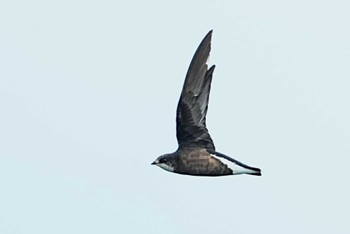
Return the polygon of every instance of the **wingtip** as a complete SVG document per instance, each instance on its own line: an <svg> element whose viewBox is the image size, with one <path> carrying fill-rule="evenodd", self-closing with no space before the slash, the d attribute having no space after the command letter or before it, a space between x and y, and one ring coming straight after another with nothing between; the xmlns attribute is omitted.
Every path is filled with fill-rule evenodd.
<svg viewBox="0 0 350 234"><path fill-rule="evenodd" d="M205 38L210 37L211 38L212 37L213 29L211 29L207 34L205 37Z"/></svg>
<svg viewBox="0 0 350 234"><path fill-rule="evenodd" d="M213 65L208 69L208 73L211 72L211 74L214 70L216 66L217 65Z"/></svg>
<svg viewBox="0 0 350 234"><path fill-rule="evenodd" d="M202 41L200 45L205 44L209 42L209 44L210 44L212 36L213 30L210 30L205 36Z"/></svg>

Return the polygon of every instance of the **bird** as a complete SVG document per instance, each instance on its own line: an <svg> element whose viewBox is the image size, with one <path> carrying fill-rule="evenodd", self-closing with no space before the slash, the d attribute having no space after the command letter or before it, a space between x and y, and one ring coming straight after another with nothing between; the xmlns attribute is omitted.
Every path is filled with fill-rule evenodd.
<svg viewBox="0 0 350 234"><path fill-rule="evenodd" d="M186 75L179 101L178 102L176 116L176 133L178 144L178 148L175 152L161 155L152 164L170 172L186 175L197 176L221 176L247 174L250 175L261 176L261 169L249 166L222 153L216 151L213 141L206 126L206 115L208 110L208 106L211 83L215 66L214 64L208 69L208 60L211 48L211 40L213 30L210 30L201 42L192 59Z"/></svg>

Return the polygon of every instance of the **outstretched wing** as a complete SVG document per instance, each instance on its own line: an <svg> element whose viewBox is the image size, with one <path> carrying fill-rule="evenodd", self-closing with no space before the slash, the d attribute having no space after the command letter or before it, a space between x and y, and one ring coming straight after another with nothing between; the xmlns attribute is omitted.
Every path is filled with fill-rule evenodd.
<svg viewBox="0 0 350 234"><path fill-rule="evenodd" d="M208 69L207 62L209 56L211 45L210 47L211 41L212 31L210 31L201 42L192 60L187 73L180 98L177 108L177 115L176 119L177 127L177 139L180 146L189 145L195 145L209 149L216 150L213 142L206 127L206 114L208 109L208 105L211 81L215 65Z"/></svg>

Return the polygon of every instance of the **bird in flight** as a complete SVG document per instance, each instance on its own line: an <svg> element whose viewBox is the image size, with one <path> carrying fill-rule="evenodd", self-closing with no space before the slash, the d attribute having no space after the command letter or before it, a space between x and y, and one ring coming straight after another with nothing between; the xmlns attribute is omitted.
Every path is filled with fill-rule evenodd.
<svg viewBox="0 0 350 234"><path fill-rule="evenodd" d="M197 176L221 176L242 174L246 174L260 176L262 171L259 168L251 167L221 153L217 152L206 126L206 120L211 82L215 65L212 66L208 69L207 61L210 53L212 32L211 30L201 42L193 57L186 75L185 80L177 108L176 125L178 148L174 153L164 154L157 158L152 164L171 172L188 175Z"/></svg>

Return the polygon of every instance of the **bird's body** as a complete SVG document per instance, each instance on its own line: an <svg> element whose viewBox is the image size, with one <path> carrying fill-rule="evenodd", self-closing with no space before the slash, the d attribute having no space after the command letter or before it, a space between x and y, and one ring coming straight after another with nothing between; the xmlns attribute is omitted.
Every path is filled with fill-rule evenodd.
<svg viewBox="0 0 350 234"><path fill-rule="evenodd" d="M218 176L233 175L242 174L261 175L260 169L248 166L221 153L217 152L212 152L204 148L195 147L191 148L179 148L176 152L169 154L163 155L156 160L153 164L157 165L162 168L168 171L183 174L197 176Z"/></svg>
<svg viewBox="0 0 350 234"><path fill-rule="evenodd" d="M166 154L159 157L152 164L156 165L168 171L182 174L200 176L220 176L242 174L261 175L260 169L248 166L240 162L225 155L215 151L215 146L206 127L206 115L208 107L210 88L213 72L216 66L213 66L208 69L207 62L209 55L212 31L210 31L203 40L199 46L192 60L186 76L184 84L177 109L176 123L177 127L177 137L179 146L176 152L170 154Z"/></svg>

